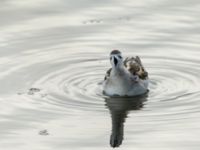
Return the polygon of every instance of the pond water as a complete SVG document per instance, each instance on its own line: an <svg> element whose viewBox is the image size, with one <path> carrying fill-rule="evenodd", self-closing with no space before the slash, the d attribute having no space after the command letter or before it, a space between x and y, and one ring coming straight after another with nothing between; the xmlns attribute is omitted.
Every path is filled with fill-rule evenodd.
<svg viewBox="0 0 200 150"><path fill-rule="evenodd" d="M31 148L37 150L79 150L102 150L111 149L110 142L124 150L200 150L200 80L199 76L200 70L200 2L196 0L108 0L31 0L22 1L16 0L2 0L0 7L0 81L1 85L0 92L0 149L9 150L15 149L26 150ZM150 80L149 93L141 97L129 98L108 98L102 94L101 83L106 72L110 67L109 54L112 49L120 49L124 56L140 56L149 74Z"/></svg>

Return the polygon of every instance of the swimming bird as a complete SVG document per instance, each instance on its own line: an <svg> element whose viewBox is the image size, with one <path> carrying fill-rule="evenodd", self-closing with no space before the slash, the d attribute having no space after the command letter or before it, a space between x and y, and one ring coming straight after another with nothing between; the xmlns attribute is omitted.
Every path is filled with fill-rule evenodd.
<svg viewBox="0 0 200 150"><path fill-rule="evenodd" d="M141 60L138 56L134 57L127 57L124 61L122 54L119 50L112 50L110 54L110 62L112 66L106 73L103 84L103 93L108 96L136 96L144 94L148 92L148 85L149 81L148 77L148 73L143 66Z"/></svg>

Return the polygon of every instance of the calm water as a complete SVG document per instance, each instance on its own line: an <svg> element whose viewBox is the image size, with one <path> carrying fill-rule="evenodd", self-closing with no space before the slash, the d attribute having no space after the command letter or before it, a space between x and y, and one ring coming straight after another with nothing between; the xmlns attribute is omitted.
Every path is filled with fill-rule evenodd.
<svg viewBox="0 0 200 150"><path fill-rule="evenodd" d="M1 0L0 11L0 81L1 85L0 92L0 149L9 150L26 150L31 148L35 150L107 150L111 149L110 142L117 146L121 144L119 149L128 150L200 150L200 80L199 76L200 70L200 0L194 0L108 0L28 0L24 1L16 0ZM142 97L123 99L112 99L102 95L101 83L107 70L110 66L108 55L112 49L119 49L123 52L124 56L139 55L142 59L150 76L150 92Z"/></svg>

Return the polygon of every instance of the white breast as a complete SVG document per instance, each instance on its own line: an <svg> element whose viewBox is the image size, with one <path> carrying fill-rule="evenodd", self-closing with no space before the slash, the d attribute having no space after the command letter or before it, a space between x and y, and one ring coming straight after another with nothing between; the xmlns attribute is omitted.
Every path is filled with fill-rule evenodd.
<svg viewBox="0 0 200 150"><path fill-rule="evenodd" d="M146 93L148 89L147 90L148 84L148 80L139 80L138 83L134 83L130 80L128 80L128 78L119 77L121 78L116 77L112 77L105 81L103 85L104 93L109 96L116 96L114 95L123 96L133 96L140 95Z"/></svg>

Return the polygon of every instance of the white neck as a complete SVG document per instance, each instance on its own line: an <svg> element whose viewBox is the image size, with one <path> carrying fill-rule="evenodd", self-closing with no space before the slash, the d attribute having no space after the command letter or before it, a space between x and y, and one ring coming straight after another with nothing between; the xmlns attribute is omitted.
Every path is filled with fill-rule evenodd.
<svg viewBox="0 0 200 150"><path fill-rule="evenodd" d="M120 75L125 73L125 69L123 65L121 65L117 67L112 67L111 75Z"/></svg>

